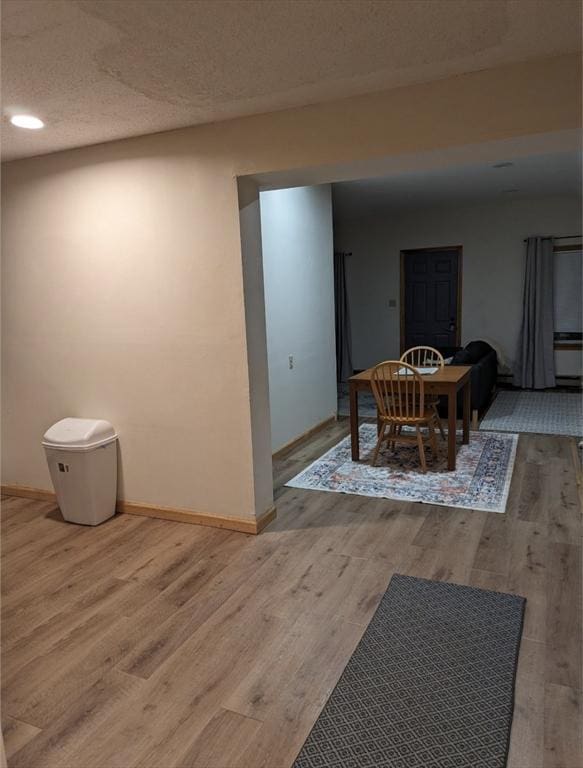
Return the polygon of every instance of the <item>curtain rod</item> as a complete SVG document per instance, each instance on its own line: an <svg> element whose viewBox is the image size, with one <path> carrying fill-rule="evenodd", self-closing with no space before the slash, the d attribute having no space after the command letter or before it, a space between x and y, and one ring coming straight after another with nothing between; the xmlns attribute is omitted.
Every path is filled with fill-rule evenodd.
<svg viewBox="0 0 583 768"><path fill-rule="evenodd" d="M562 236L550 236L552 235L544 236L540 236L542 240L543 239L552 239L556 240L563 239L567 239L582 238L582 234L574 234L576 235ZM522 242L528 242L526 241L530 238L525 238Z"/></svg>

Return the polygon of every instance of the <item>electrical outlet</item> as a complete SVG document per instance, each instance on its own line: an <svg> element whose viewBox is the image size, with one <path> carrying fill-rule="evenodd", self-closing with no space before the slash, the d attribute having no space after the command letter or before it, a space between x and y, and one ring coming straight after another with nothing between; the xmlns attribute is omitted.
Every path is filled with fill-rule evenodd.
<svg viewBox="0 0 583 768"><path fill-rule="evenodd" d="M292 370L294 367L294 359L293 355L289 355L288 360L289 369Z"/></svg>

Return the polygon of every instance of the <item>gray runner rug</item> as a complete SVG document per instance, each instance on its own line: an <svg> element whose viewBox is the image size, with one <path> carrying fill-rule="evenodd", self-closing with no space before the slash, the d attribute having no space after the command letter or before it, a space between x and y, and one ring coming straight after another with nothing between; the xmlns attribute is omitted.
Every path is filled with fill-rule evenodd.
<svg viewBox="0 0 583 768"><path fill-rule="evenodd" d="M294 763L295 768L500 768L506 765L514 703L514 686L525 604L524 597L394 574L376 612Z"/></svg>
<svg viewBox="0 0 583 768"><path fill-rule="evenodd" d="M518 432L560 435L583 437L583 403L580 392L559 392L509 391L501 390L497 395L480 424L480 430L485 431Z"/></svg>

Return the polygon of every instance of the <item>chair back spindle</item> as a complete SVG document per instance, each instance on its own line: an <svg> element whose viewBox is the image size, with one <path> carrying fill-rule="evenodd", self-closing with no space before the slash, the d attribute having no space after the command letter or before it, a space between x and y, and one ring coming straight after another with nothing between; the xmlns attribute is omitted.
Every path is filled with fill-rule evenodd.
<svg viewBox="0 0 583 768"><path fill-rule="evenodd" d="M372 370L371 385L379 413L382 418L393 420L403 420L420 418L425 412L424 382L422 376L412 365L398 361L386 361L379 364Z"/></svg>
<svg viewBox="0 0 583 768"><path fill-rule="evenodd" d="M437 367L441 369L444 367L444 359L442 354L435 348L428 346L416 346L405 351L401 357L400 360L416 368L423 367Z"/></svg>

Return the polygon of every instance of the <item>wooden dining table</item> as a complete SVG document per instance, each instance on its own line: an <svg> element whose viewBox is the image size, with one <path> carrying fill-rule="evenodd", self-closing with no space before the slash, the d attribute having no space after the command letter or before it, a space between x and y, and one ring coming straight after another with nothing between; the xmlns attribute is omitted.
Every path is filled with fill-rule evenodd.
<svg viewBox="0 0 583 768"><path fill-rule="evenodd" d="M454 471L456 467L456 430L457 408L457 394L459 390L463 390L463 444L468 444L470 431L471 366L457 366L447 365L432 374L423 375L424 389L425 394L442 395L447 396L448 412L448 432L447 439L448 443L447 464L448 470ZM366 389L372 392L371 381L373 368L370 368L349 378L351 449L353 462L360 460L358 402L358 393Z"/></svg>

